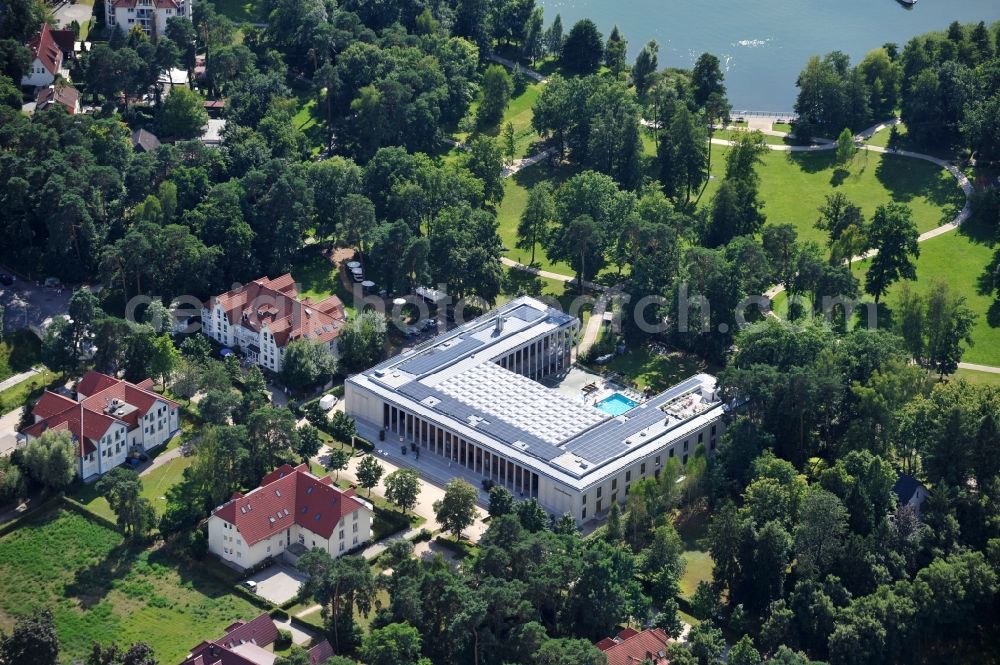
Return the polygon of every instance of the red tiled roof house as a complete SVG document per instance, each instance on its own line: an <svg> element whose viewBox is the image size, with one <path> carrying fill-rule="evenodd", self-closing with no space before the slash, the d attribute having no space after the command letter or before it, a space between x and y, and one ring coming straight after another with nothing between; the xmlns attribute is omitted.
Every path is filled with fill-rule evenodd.
<svg viewBox="0 0 1000 665"><path fill-rule="evenodd" d="M343 303L334 295L314 304L307 298L300 300L292 274L286 274L274 279L263 277L231 291L211 298L202 305L202 332L223 345L241 348L248 360L274 372L280 372L284 348L291 340L304 339L327 344L336 353L336 340L342 331L346 321Z"/></svg>
<svg viewBox="0 0 1000 665"><path fill-rule="evenodd" d="M246 494L236 493L231 500L214 510L208 521L208 550L238 569L250 568L270 557L277 558L291 548L289 559L314 548L321 548L335 558L372 538L373 507L350 490L339 490L328 476L321 479L311 474L304 463L296 467L286 464L263 478L259 487Z"/></svg>
<svg viewBox="0 0 1000 665"><path fill-rule="evenodd" d="M170 18L179 17L184 17L190 20L192 16L193 0L104 0L107 25L113 30L116 26L126 33L135 27L141 27L147 35L165 35L167 22Z"/></svg>
<svg viewBox="0 0 1000 665"><path fill-rule="evenodd" d="M225 635L216 640L204 641L195 647L180 665L272 665L276 657L274 653L265 649L272 644L278 636L278 629L271 617L267 614L263 614L248 622L239 621L227 627ZM311 665L320 665L329 659L334 652L328 641L324 639L310 648L308 654Z"/></svg>
<svg viewBox="0 0 1000 665"><path fill-rule="evenodd" d="M614 638L605 638L594 645L606 655L608 665L641 665L645 663L652 663L656 665L669 665L669 661L666 655L668 637L662 629L654 628L639 632L627 627Z"/></svg>
<svg viewBox="0 0 1000 665"><path fill-rule="evenodd" d="M81 107L79 100L79 92L71 86L53 85L39 89L36 99L35 113L60 104L70 116L80 113Z"/></svg>
<svg viewBox="0 0 1000 665"><path fill-rule="evenodd" d="M63 70L65 33L69 32L70 40L70 52L72 52L72 32L54 30L47 24L43 23L40 32L26 45L32 54L32 61L27 74L22 77L21 86L50 86L57 75Z"/></svg>
<svg viewBox="0 0 1000 665"><path fill-rule="evenodd" d="M77 400L48 390L44 392L32 409L34 423L21 431L27 441L39 437L47 430L68 430L79 445L80 477L86 481L97 478L124 462L131 451L144 452L165 444L180 428L178 404L150 390L153 383L149 380L136 384L92 371L85 374L77 386Z"/></svg>

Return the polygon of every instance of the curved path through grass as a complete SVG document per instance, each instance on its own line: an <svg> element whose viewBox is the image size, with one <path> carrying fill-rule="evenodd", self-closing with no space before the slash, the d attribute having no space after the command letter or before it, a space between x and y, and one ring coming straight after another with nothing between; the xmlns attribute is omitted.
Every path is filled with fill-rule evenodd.
<svg viewBox="0 0 1000 665"><path fill-rule="evenodd" d="M963 207L954 218L922 233L918 238L918 242L922 242L957 229L964 222L969 218L971 212L970 197L973 191L972 185L967 176L954 165L946 160L923 153L905 150L895 150L873 145L859 145L859 149L883 155L892 155L927 161L945 170L956 180L964 195L965 201ZM835 143L825 140L813 145L768 144L768 149L777 152L816 152L833 150L837 147ZM504 258L504 264L511 267L536 273L549 278L564 281L571 281L574 277L549 271L539 271L523 264ZM857 134L857 138L864 141L870 140L872 136L898 123L898 118L875 125ZM969 363L959 363L961 368L970 370L1000 374L1000 367ZM876 254L878 250L872 250L851 258L851 263L871 258ZM785 289L779 285L768 290L765 294L772 299ZM717 145L732 146L733 142L726 139L713 138L712 143ZM789 137L786 133L770 130L767 135ZM592 343L593 334L587 334L584 340ZM585 286L592 289L595 285L586 282ZM585 351L582 343L580 352ZM588 326L587 333L597 332L590 331Z"/></svg>

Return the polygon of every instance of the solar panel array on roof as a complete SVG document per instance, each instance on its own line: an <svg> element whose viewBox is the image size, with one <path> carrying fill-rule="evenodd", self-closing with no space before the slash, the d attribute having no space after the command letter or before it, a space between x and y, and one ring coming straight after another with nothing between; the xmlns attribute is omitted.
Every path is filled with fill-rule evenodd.
<svg viewBox="0 0 1000 665"><path fill-rule="evenodd" d="M419 376L439 368L443 365L462 357L483 345L482 341L466 337L451 340L428 349L405 361L399 365L399 369L411 374Z"/></svg>

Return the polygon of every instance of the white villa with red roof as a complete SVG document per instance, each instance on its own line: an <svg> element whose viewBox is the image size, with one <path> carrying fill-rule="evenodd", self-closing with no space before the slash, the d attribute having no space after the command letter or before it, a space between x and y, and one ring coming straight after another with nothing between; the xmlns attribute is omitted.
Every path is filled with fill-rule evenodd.
<svg viewBox="0 0 1000 665"><path fill-rule="evenodd" d="M318 547L336 558L372 538L373 506L354 494L354 489L344 490L335 487L330 477L319 478L310 473L306 463L296 467L286 464L263 478L259 487L245 494L237 492L231 500L214 510L208 521L208 549L231 566L246 570L270 557L276 558L288 552L294 557Z"/></svg>
<svg viewBox="0 0 1000 665"><path fill-rule="evenodd" d="M248 360L274 372L280 372L284 348L291 340L302 339L328 344L331 350L336 353L336 341L346 322L344 306L339 297L331 296L314 304L307 298L300 300L292 274L286 274L274 279L263 277L226 293L210 298L202 307L202 332L223 345L240 348Z"/></svg>
<svg viewBox="0 0 1000 665"><path fill-rule="evenodd" d="M145 452L164 444L180 429L178 404L152 391L152 380L148 379L140 384L134 384L91 370L77 384L77 400L48 390L40 397L32 410L34 423L21 431L27 441L37 438L47 430L68 430L79 445L80 477L86 481L97 478L123 463L131 451Z"/></svg>
<svg viewBox="0 0 1000 665"><path fill-rule="evenodd" d="M192 18L192 8L193 0L104 0L107 25L111 28L118 26L126 32L137 26L142 28L147 35L165 35L167 20L176 17Z"/></svg>
<svg viewBox="0 0 1000 665"><path fill-rule="evenodd" d="M69 30L54 30L47 23L43 23L40 32L26 45L32 54L32 61L28 73L21 78L21 86L43 87L51 85L54 81L56 76L61 74L65 78L69 78L69 71L64 65L64 61L68 54L72 55L74 46L74 33Z"/></svg>

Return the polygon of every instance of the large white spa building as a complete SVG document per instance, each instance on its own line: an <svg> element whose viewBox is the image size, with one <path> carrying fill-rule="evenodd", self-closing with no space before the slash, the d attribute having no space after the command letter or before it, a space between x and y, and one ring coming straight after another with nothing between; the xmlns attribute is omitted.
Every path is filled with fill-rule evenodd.
<svg viewBox="0 0 1000 665"><path fill-rule="evenodd" d="M462 474L505 484L516 496L535 497L553 515L571 514L581 523L604 514L614 502L624 503L631 484L644 477L655 476L669 457L677 456L684 464L700 443L712 452L722 431L725 408L717 395L715 377L699 374L647 400L631 400L617 393L610 396L611 404L593 404L577 395L542 384L554 385L570 368L572 347L579 327L578 320L529 297L522 297L347 380L345 393L347 413L356 419L359 434L373 440L415 443L423 454L435 454L452 466L465 467Z"/></svg>

